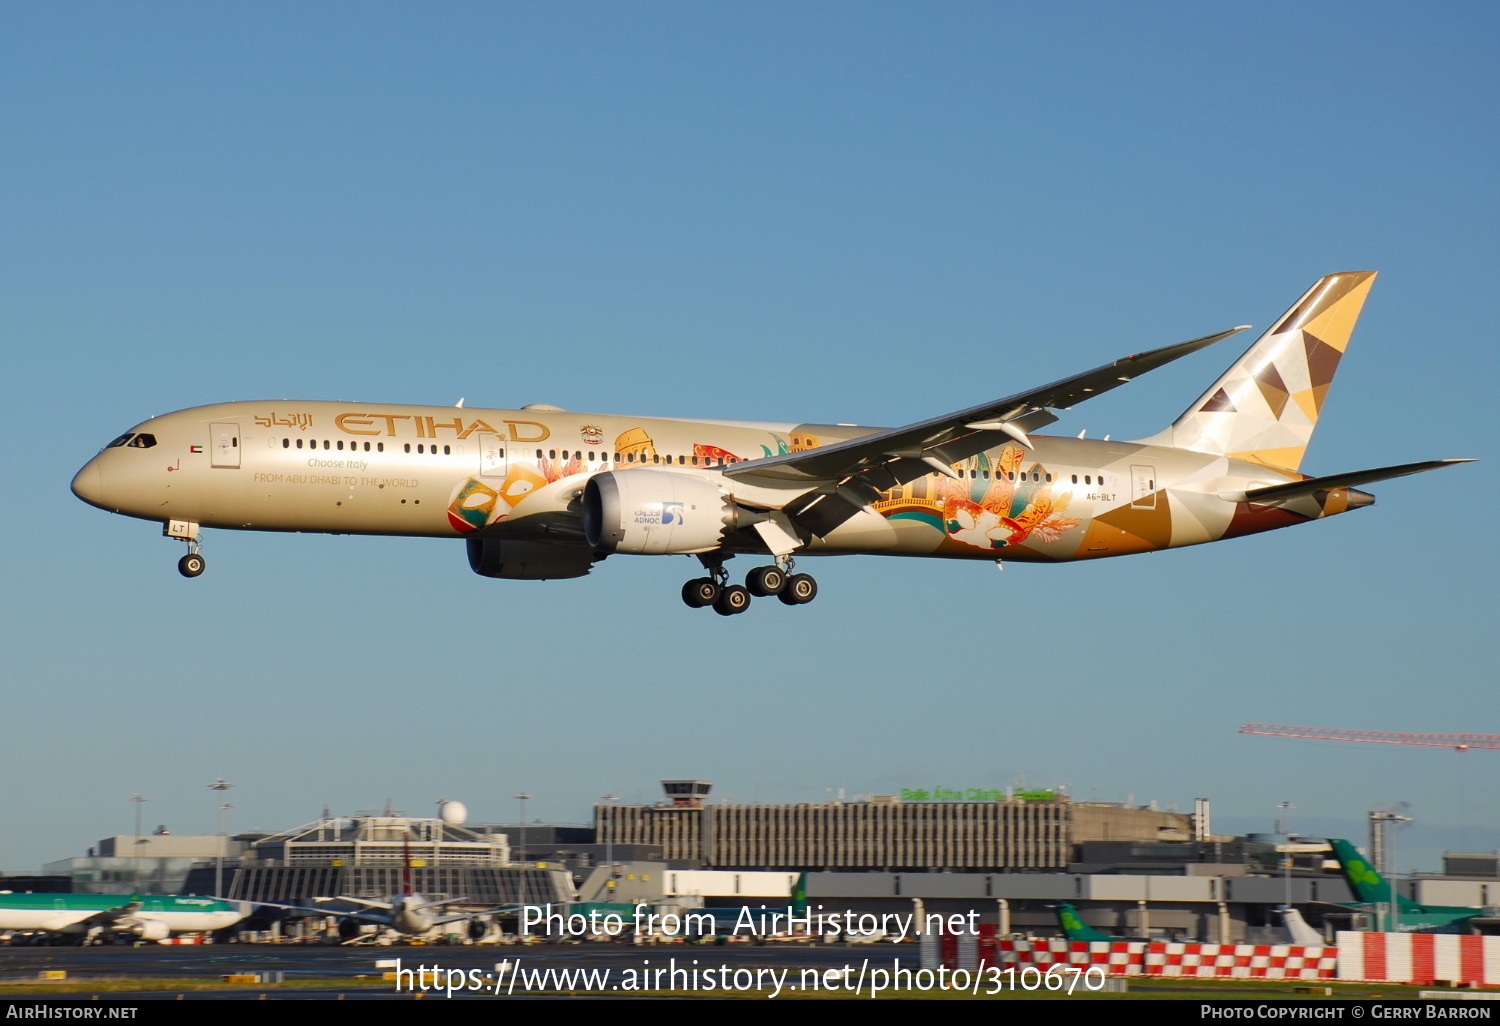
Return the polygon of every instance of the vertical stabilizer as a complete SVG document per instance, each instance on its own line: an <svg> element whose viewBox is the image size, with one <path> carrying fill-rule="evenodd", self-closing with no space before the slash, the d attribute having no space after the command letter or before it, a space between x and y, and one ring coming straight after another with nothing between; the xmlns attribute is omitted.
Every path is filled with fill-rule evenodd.
<svg viewBox="0 0 1500 1026"><path fill-rule="evenodd" d="M1283 469L1298 470L1335 374L1377 272L1339 272L1321 279L1173 424L1167 433L1174 447L1225 455Z"/></svg>
<svg viewBox="0 0 1500 1026"><path fill-rule="evenodd" d="M791 889L791 908L794 915L800 916L805 914L807 909L807 873L803 872L798 875Z"/></svg>
<svg viewBox="0 0 1500 1026"><path fill-rule="evenodd" d="M1069 941L1092 942L1111 942L1118 939L1085 923L1072 903L1060 902L1057 906L1059 921L1065 936Z"/></svg>
<svg viewBox="0 0 1500 1026"><path fill-rule="evenodd" d="M1352 843L1346 840L1329 838L1329 843L1358 902L1369 904L1388 904L1391 899L1391 888L1389 884L1358 850ZM1415 907L1409 898L1398 894L1398 906L1404 909Z"/></svg>
<svg viewBox="0 0 1500 1026"><path fill-rule="evenodd" d="M1323 937L1307 923L1299 911L1290 907L1283 907L1277 910L1282 915L1290 944L1304 946L1323 946L1325 942Z"/></svg>

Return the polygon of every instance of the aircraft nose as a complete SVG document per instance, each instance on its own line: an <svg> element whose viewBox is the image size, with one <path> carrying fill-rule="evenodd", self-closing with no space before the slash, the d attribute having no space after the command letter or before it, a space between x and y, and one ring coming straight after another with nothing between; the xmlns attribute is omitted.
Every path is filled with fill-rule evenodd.
<svg viewBox="0 0 1500 1026"><path fill-rule="evenodd" d="M96 458L87 464L75 475L70 488L78 498L96 507L105 508L104 497L103 475Z"/></svg>

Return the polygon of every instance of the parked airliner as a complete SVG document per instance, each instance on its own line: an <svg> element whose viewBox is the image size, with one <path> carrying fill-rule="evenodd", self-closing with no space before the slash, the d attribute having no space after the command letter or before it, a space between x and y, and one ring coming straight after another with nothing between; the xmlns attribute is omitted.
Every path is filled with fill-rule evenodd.
<svg viewBox="0 0 1500 1026"><path fill-rule="evenodd" d="M150 941L166 940L172 933L213 931L228 928L246 918L250 905L218 899L181 895L99 895L64 893L4 893L0 893L0 931L44 931L70 936L85 945L119 933Z"/></svg>
<svg viewBox="0 0 1500 1026"><path fill-rule="evenodd" d="M1345 272L1322 278L1168 428L1143 440L1117 441L1035 435L1063 410L1246 329L1240 328L1134 355L1048 385L899 428L577 414L543 403L514 410L303 401L238 402L194 408L150 419L121 434L77 473L73 493L99 508L164 524L164 533L189 545L178 569L187 578L202 574L201 528L463 538L474 573L508 579L578 578L613 554L697 556L708 574L685 583L683 601L727 615L743 612L755 594L796 606L816 597L816 581L793 567L798 555L870 554L1045 562L1101 558L1216 541L1321 519L1374 503L1358 485L1469 461L1439 460L1310 478L1298 470L1376 272ZM737 553L770 559L733 585L723 563Z"/></svg>

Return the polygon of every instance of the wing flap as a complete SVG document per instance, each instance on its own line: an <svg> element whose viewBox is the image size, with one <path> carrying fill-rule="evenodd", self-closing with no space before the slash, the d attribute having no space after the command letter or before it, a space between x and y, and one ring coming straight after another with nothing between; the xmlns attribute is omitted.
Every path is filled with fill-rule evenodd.
<svg viewBox="0 0 1500 1026"><path fill-rule="evenodd" d="M61 931L78 924L85 922L100 914L93 911L66 911L45 920L36 928L48 931Z"/></svg>

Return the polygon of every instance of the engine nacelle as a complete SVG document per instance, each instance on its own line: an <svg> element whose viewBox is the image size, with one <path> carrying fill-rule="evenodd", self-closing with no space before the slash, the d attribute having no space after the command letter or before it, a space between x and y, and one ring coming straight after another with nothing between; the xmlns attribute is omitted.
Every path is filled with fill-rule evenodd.
<svg viewBox="0 0 1500 1026"><path fill-rule="evenodd" d="M148 920L140 923L134 930L137 936L144 940L153 941L159 941L167 939L170 935L170 929L166 923L155 920Z"/></svg>
<svg viewBox="0 0 1500 1026"><path fill-rule="evenodd" d="M736 521L736 507L715 481L689 473L645 469L599 473L588 480L582 499L585 538L596 550L607 553L650 554L692 554L716 550Z"/></svg>
<svg viewBox="0 0 1500 1026"><path fill-rule="evenodd" d="M469 538L467 542L468 561L473 572L482 576L505 579L538 580L576 578L588 574L595 559L594 550L584 545L504 539L489 539Z"/></svg>

